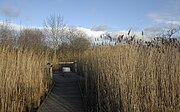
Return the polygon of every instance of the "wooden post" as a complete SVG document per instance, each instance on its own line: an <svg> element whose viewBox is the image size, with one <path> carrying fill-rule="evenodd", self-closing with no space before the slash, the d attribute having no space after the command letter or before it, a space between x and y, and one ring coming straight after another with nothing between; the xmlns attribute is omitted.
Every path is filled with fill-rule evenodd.
<svg viewBox="0 0 180 112"><path fill-rule="evenodd" d="M50 63L48 61L46 69L47 76L51 75L50 74Z"/></svg>
<svg viewBox="0 0 180 112"><path fill-rule="evenodd" d="M47 70L47 75L50 76L51 80L53 78L52 65L51 63L47 63L47 68L46 72Z"/></svg>
<svg viewBox="0 0 180 112"><path fill-rule="evenodd" d="M53 78L53 73L52 69L53 65L51 63L50 70L50 76L52 80Z"/></svg>
<svg viewBox="0 0 180 112"><path fill-rule="evenodd" d="M84 81L85 85L85 108L86 110L85 111L87 112L87 99L88 95L87 97L88 91L87 92L88 88L88 83L87 85L88 77L88 73L87 69L88 71L87 65L87 61L84 65L83 63L84 66L83 67L84 71L82 72L84 72L85 82Z"/></svg>
<svg viewBox="0 0 180 112"><path fill-rule="evenodd" d="M77 74L77 61L75 59L74 64L74 69Z"/></svg>
<svg viewBox="0 0 180 112"><path fill-rule="evenodd" d="M84 64L84 70L85 80L85 84L86 94L87 92L87 80L88 76L87 69L87 63Z"/></svg>
<svg viewBox="0 0 180 112"><path fill-rule="evenodd" d="M85 74L85 64L83 63L82 62L80 66L82 66L82 70L80 74L81 76L85 76L84 72Z"/></svg>

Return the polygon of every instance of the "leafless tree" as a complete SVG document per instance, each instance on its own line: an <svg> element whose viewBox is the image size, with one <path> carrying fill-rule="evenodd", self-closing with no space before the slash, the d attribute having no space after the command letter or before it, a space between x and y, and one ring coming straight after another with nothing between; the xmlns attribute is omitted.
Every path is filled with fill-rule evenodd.
<svg viewBox="0 0 180 112"><path fill-rule="evenodd" d="M180 25L179 27L173 28L168 29L165 33L165 35L164 33L165 37L170 38L177 33L180 32Z"/></svg>
<svg viewBox="0 0 180 112"><path fill-rule="evenodd" d="M43 33L43 32L38 29L25 29L21 31L20 34L19 38L18 39L18 45L19 45L29 48L37 49L41 49L45 47L46 45L45 41L45 37Z"/></svg>
<svg viewBox="0 0 180 112"><path fill-rule="evenodd" d="M16 44L16 40L17 36L16 34L17 34L14 30L10 23L8 21L4 21L1 25L0 23L0 44L11 46L15 46L13 45Z"/></svg>
<svg viewBox="0 0 180 112"><path fill-rule="evenodd" d="M61 15L50 15L44 22L45 27L45 31L47 39L47 40L49 43L52 48L53 46L54 52L56 54L58 47L62 42L64 36L63 33L66 25L64 23L63 19Z"/></svg>
<svg viewBox="0 0 180 112"><path fill-rule="evenodd" d="M77 31L76 34L76 36L70 40L70 47L73 52L81 52L87 50L90 46L91 44L85 33L81 32L82 31Z"/></svg>
<svg viewBox="0 0 180 112"><path fill-rule="evenodd" d="M66 51L77 52L81 52L89 48L91 44L90 41L87 36L85 32L82 31L75 28L71 28L73 27L69 28L70 29L66 30L66 39L62 41L64 42L59 46L59 48L60 50L66 52Z"/></svg>

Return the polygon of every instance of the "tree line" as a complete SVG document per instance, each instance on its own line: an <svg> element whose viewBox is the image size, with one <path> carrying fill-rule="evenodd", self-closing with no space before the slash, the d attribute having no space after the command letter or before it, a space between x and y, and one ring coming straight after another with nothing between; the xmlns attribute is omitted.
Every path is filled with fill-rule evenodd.
<svg viewBox="0 0 180 112"><path fill-rule="evenodd" d="M62 17L59 15L50 15L44 22L44 27L42 28L24 28L19 31L16 30L18 29L14 29L8 22L4 22L4 24L1 24L0 27L0 45L6 45L9 47L13 47L17 48L20 46L26 47L26 48L39 50L48 49L54 53L55 54L62 52L80 52L85 50L89 48L91 44L90 41L87 36L86 33L73 27L67 27L67 26L64 22Z"/></svg>

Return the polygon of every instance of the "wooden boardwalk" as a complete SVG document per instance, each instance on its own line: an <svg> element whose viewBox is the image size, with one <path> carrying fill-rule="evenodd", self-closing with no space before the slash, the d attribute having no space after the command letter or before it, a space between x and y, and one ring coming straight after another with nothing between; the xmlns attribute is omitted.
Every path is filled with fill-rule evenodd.
<svg viewBox="0 0 180 112"><path fill-rule="evenodd" d="M60 73L54 73L54 78L55 84L51 92L48 97L42 104L38 111L39 112L84 112L83 102L82 101L79 87L78 82L79 78L80 78L77 74L73 73L66 73L64 77L62 72Z"/></svg>

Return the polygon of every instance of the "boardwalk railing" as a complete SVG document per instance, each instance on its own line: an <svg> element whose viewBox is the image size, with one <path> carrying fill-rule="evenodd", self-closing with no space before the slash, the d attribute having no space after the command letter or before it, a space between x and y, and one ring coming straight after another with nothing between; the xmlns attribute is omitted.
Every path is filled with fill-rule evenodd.
<svg viewBox="0 0 180 112"><path fill-rule="evenodd" d="M51 80L53 77L53 73L52 69L53 65L51 63L47 63L46 72L47 76L50 76Z"/></svg>
<svg viewBox="0 0 180 112"><path fill-rule="evenodd" d="M70 68L74 70L73 71L77 73L78 72L77 68L78 70L77 65L78 67L77 62L75 59L75 61L69 62L59 62L59 64L60 66L67 65L65 66L72 65L72 68Z"/></svg>
<svg viewBox="0 0 180 112"><path fill-rule="evenodd" d="M88 84L88 69L87 62L78 62L77 66L78 64L78 70L79 74L83 77L81 78L80 79L79 84L81 92L81 94L84 104L85 112L87 112L87 98L88 88L87 90L88 86L87 88Z"/></svg>

